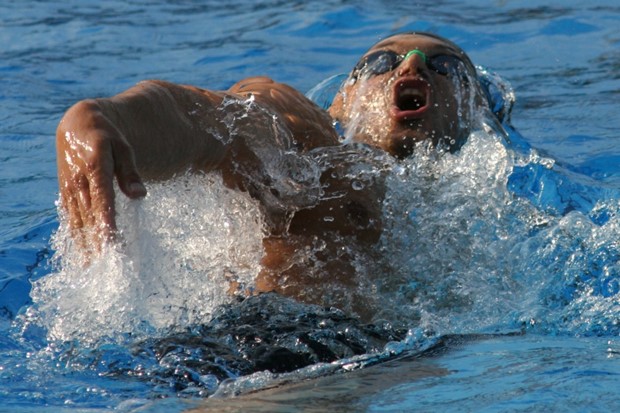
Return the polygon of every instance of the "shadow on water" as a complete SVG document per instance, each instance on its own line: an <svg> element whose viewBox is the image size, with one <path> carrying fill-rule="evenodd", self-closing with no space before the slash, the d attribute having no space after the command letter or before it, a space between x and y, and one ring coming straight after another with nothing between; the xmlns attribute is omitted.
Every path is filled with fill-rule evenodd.
<svg viewBox="0 0 620 413"><path fill-rule="evenodd" d="M232 398L228 397L223 398L218 394L208 399L198 408L187 411L192 413L213 412L290 412L295 411L314 412L337 411L364 411L377 395L405 383L411 384L422 380L447 376L453 372L437 363L436 358L473 343L504 337L514 337L520 333L502 335L448 335L437 339L428 349L418 352L410 352L364 368L348 371L344 367L331 374L309 379L293 375L285 375L259 391L249 391Z"/></svg>
<svg viewBox="0 0 620 413"><path fill-rule="evenodd" d="M436 366L431 362L412 358L385 363L379 367L366 369L341 375L335 375L276 387L266 390L241 396L236 398L216 399L209 399L203 406L190 411L194 413L203 412L238 412L242 411L265 412L284 412L293 411L324 412L329 410L336 411L355 411L360 409L366 399L379 392L397 385L403 381L411 382L430 377L436 377L445 375L449 373L446 369Z"/></svg>
<svg viewBox="0 0 620 413"><path fill-rule="evenodd" d="M387 324L383 325L365 324L335 308L301 304L291 299L272 293L249 297L238 302L219 307L210 322L161 338L150 338L136 344L133 349L136 356L157 360L157 366L146 375L152 383L165 384L177 392L205 395L213 392L219 383L238 379L257 372L269 372L267 383L281 374L306 368L306 373L297 374L298 378L311 377L314 371L333 370L325 366L315 366L340 360L346 360L341 368L346 370L346 366L374 364L391 356L380 353L389 342L402 342L407 336L407 330ZM237 389L227 390L234 394L246 391ZM134 373L120 370L112 374Z"/></svg>

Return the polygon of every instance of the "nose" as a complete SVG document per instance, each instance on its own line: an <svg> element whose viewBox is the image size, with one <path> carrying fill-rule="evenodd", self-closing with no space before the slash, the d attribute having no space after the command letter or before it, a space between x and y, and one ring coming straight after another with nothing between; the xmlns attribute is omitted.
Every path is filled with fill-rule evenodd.
<svg viewBox="0 0 620 413"><path fill-rule="evenodd" d="M407 53L404 59L401 63L398 68L398 75L402 76L406 74L415 74L420 72L420 70L426 67L426 55L422 52L418 50L414 50Z"/></svg>

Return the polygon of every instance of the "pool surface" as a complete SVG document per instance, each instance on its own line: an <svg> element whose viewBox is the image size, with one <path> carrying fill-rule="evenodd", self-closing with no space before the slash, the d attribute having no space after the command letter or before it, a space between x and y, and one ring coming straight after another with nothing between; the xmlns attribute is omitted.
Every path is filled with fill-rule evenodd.
<svg viewBox="0 0 620 413"><path fill-rule="evenodd" d="M327 411L393 412L408 411L542 411L620 411L620 119L620 5L611 0L555 0L532 5L510 0L421 1L395 4L387 1L170 1L54 2L27 0L0 4L0 302L0 412L42 412ZM194 343L198 336L224 352L232 342L222 325L252 303L230 303L223 287L209 284L211 273L230 267L243 277L252 277L261 239L255 204L243 196L226 192L214 177L181 177L169 184L149 184L149 197L136 203L119 197L120 224L128 241L126 251L108 251L102 261L85 270L77 266L59 227L54 132L63 112L80 99L113 95L144 79L159 79L223 90L245 76L267 75L313 95L320 105L330 96L327 85L336 84L371 44L395 31L430 30L459 43L477 65L513 90L517 99L505 129L475 133L458 153L438 158L423 153L393 167L385 208L392 224L382 246L398 267L374 298L385 303L377 333L334 309L328 311L273 299L257 305L288 323L297 323L298 330L278 338L278 345L305 354L307 364L294 372L241 374L223 369L221 360ZM323 344L340 359L331 363L316 343ZM170 339L163 362L153 355ZM257 337L270 332L248 321ZM233 214L220 206L236 204Z"/></svg>

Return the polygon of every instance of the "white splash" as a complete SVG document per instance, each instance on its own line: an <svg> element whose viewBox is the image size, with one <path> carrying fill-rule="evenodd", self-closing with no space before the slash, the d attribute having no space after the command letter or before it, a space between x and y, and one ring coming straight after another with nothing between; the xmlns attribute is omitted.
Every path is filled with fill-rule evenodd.
<svg viewBox="0 0 620 413"><path fill-rule="evenodd" d="M534 152L521 156L506 147L501 136L488 131L479 131L472 134L461 150L454 154L440 154L432 150L419 150L388 178L388 192L385 203L385 221L389 227L382 239L382 248L391 261L395 272L386 275L380 292L390 299L380 315L389 320L399 319L441 333L462 333L524 328L564 334L613 334L620 329L620 322L617 316L620 306L620 203L617 198L601 199L592 211L572 211L563 215L542 210L529 200L515 195L506 185L515 165L539 164L548 176L540 177L541 183L552 180L553 161ZM606 222L598 223L591 217L603 213L609 216Z"/></svg>
<svg viewBox="0 0 620 413"><path fill-rule="evenodd" d="M34 282L32 296L50 339L63 341L78 339L84 343L124 333L139 336L157 331L177 329L207 320L215 307L231 300L230 281L235 281L245 288L250 288L257 273L262 255L263 224L257 204L247 194L225 188L218 175L187 175L165 183L149 184L146 198L133 202L117 191L117 205L118 227L121 232L122 244L108 247L85 267L81 255L70 240L63 222L54 242L60 264L58 271Z"/></svg>

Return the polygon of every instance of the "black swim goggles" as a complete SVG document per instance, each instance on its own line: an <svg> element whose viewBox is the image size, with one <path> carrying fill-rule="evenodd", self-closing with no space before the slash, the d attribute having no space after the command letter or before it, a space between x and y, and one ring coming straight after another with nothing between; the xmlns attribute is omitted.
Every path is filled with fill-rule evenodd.
<svg viewBox="0 0 620 413"><path fill-rule="evenodd" d="M463 71L464 62L459 57L448 54L437 54L432 56L428 56L420 50L416 49L404 54L399 54L390 50L379 50L363 57L354 68L351 74L351 79L357 79L361 77L367 77L374 76L386 73L395 69L405 60L414 55L420 56L428 68L441 75L445 76L458 73Z"/></svg>

